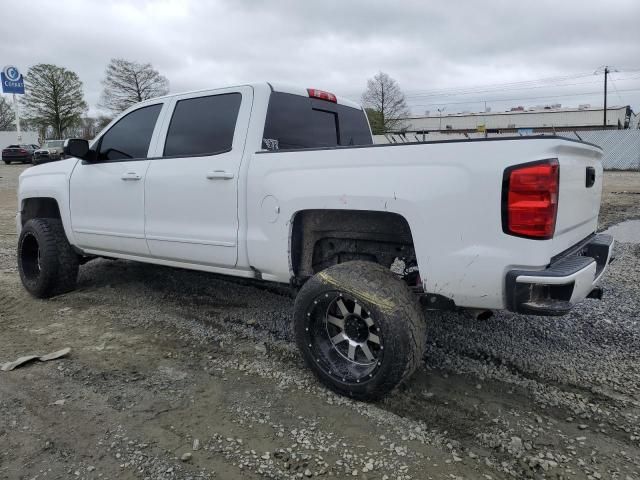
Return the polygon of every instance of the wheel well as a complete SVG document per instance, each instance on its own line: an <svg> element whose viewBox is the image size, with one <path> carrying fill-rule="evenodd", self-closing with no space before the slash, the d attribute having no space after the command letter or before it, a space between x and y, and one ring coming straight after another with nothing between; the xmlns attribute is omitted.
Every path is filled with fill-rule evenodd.
<svg viewBox="0 0 640 480"><path fill-rule="evenodd" d="M27 221L34 218L52 218L61 219L60 211L56 200L48 197L36 197L25 199L22 204L21 219L22 226L24 226Z"/></svg>
<svg viewBox="0 0 640 480"><path fill-rule="evenodd" d="M413 267L417 277L417 267L413 239L409 225L405 218L400 215L389 212L349 210L309 210L296 213L293 221L291 243L291 264L295 283L301 284L316 273L332 265L352 260L367 260L383 265L389 269L397 258L405 262L398 274L406 274L408 268Z"/></svg>

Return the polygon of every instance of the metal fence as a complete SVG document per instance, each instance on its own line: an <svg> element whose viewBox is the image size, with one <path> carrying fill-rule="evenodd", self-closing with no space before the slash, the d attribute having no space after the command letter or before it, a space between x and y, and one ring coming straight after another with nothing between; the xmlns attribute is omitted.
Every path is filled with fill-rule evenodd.
<svg viewBox="0 0 640 480"><path fill-rule="evenodd" d="M603 156L602 160L604 168L608 170L640 170L640 129L628 129L626 130L586 130L571 132L562 132L557 135L573 139L579 139L600 146L603 150ZM485 133L471 133L467 134L459 133L430 133L425 135L410 133L404 134L374 135L375 143L403 143L434 140L450 140L470 138L483 138ZM494 134L489 133L489 138L514 136L514 133Z"/></svg>
<svg viewBox="0 0 640 480"><path fill-rule="evenodd" d="M577 138L577 134L584 141L598 145L603 149L603 156L602 160L604 169L619 170L640 170L640 130L635 129L633 130L606 130L580 131L573 133L566 132L561 135L570 138Z"/></svg>

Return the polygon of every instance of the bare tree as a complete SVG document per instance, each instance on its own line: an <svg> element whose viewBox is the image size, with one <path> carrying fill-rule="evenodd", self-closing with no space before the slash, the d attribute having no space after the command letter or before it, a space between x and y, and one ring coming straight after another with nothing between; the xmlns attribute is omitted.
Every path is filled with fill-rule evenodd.
<svg viewBox="0 0 640 480"><path fill-rule="evenodd" d="M84 99L82 83L76 73L65 68L50 64L37 64L29 69L25 78L25 85L26 93L23 100L28 123L37 126L38 130L46 132L50 126L56 138L63 138L66 130L79 124L82 115L87 109L87 105Z"/></svg>
<svg viewBox="0 0 640 480"><path fill-rule="evenodd" d="M12 106L4 97L0 95L0 131L14 130L15 114L14 110Z"/></svg>
<svg viewBox="0 0 640 480"><path fill-rule="evenodd" d="M396 81L383 72L380 72L367 82L367 89L362 97L362 101L367 110L374 134L380 134L400 129L403 125L401 118L409 116L409 110L406 103L405 98Z"/></svg>
<svg viewBox="0 0 640 480"><path fill-rule="evenodd" d="M104 87L101 99L100 106L109 110L116 114L121 112L136 103L159 96L166 95L169 89L169 81L152 67L150 63L143 64L113 57L107 67L105 74L105 78L102 83Z"/></svg>

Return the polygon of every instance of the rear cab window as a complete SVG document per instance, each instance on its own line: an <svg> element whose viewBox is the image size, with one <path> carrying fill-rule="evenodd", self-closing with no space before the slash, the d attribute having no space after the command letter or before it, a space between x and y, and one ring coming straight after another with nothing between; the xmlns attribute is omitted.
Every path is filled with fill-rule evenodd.
<svg viewBox="0 0 640 480"><path fill-rule="evenodd" d="M373 142L366 116L363 110L319 99L281 92L273 92L270 97L262 143L262 148L269 150L278 150L316 148L357 145L371 145Z"/></svg>

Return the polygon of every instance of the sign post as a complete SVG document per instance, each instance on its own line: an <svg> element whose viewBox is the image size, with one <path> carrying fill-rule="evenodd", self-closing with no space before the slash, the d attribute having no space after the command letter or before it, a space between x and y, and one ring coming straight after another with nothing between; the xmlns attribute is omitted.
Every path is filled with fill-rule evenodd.
<svg viewBox="0 0 640 480"><path fill-rule="evenodd" d="M16 124L17 136L18 140L22 140L21 134L20 117L19 104L17 100L16 93L12 94L15 113L15 120Z"/></svg>
<svg viewBox="0 0 640 480"><path fill-rule="evenodd" d="M15 112L16 126L18 141L21 141L21 131L19 105L16 95L24 94L24 80L22 75L16 67L11 65L9 65L4 67L0 75L0 81L2 85L2 93L11 93L13 98L13 104Z"/></svg>

